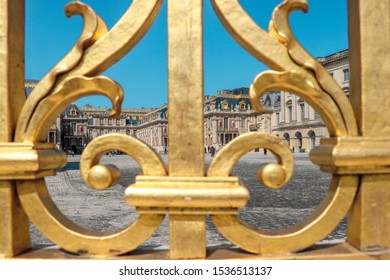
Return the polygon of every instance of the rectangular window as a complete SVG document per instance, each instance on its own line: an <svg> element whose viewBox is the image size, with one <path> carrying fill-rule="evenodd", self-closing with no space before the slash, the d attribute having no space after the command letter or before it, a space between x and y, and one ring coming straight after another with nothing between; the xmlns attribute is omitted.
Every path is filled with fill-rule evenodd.
<svg viewBox="0 0 390 280"><path fill-rule="evenodd" d="M245 118L242 118L241 123L241 128L245 128Z"/></svg>
<svg viewBox="0 0 390 280"><path fill-rule="evenodd" d="M289 122L292 122L292 107L288 107Z"/></svg>
<svg viewBox="0 0 390 280"><path fill-rule="evenodd" d="M302 103L301 105L300 103L301 113L301 120L303 121L305 117L305 110L304 103Z"/></svg>
<svg viewBox="0 0 390 280"><path fill-rule="evenodd" d="M344 76L344 82L345 82L349 81L350 77L349 69L345 69L343 70Z"/></svg>
<svg viewBox="0 0 390 280"><path fill-rule="evenodd" d="M49 141L47 142L51 143L55 143L55 139L54 141L55 137L53 136L55 136L54 132L50 132L49 135Z"/></svg>

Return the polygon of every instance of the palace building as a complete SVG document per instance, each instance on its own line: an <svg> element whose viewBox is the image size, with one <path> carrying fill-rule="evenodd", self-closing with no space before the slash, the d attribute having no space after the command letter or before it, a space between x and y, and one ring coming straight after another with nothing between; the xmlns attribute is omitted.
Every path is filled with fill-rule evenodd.
<svg viewBox="0 0 390 280"><path fill-rule="evenodd" d="M319 144L319 139L329 137L327 129L320 117L314 110L314 109L296 95L282 91L280 93L280 101L274 109L272 116L272 134L284 139L291 150L298 152L307 152ZM317 59L342 88L345 94L349 97L349 62L348 49L325 57L319 57Z"/></svg>
<svg viewBox="0 0 390 280"><path fill-rule="evenodd" d="M249 88L243 87L230 90L221 90L214 96L204 96L204 137L205 151L209 150L212 146L218 150L235 138L250 131L258 131L270 133L284 139L286 143L293 152L308 152L318 144L320 139L329 136L326 127L317 113L306 102L295 95L284 91L271 91L264 94L261 100L268 113L258 114L253 110L249 98ZM108 118L110 109L97 107L90 105L79 107L75 104L71 104L57 119L53 124L48 134L47 142L55 143L58 149L80 153L89 142L98 136L114 132L133 136L146 143L160 153L169 148L168 129L168 108L166 104L158 109L122 109L120 116L116 118ZM349 72L348 49L325 57L316 58L341 86L347 96L349 96ZM25 80L26 97L30 94L37 82L32 80Z"/></svg>

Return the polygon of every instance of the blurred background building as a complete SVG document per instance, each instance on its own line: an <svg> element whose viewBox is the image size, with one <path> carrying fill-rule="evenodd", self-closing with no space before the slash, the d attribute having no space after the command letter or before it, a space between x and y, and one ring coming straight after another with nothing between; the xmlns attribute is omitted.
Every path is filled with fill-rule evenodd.
<svg viewBox="0 0 390 280"><path fill-rule="evenodd" d="M251 131L267 132L284 139L289 148L294 152L308 152L319 144L319 140L329 136L325 125L320 117L309 104L296 95L283 91L269 91L262 96L261 101L268 112L261 114L256 113L253 109L249 99L249 88L244 87L228 90L219 90L215 96L204 96L204 137L205 151L209 151L212 146L217 150L224 146L236 137ZM111 133L119 133L134 136L152 147L158 152L162 153L169 148L168 133L168 117L169 111L167 105L154 109L133 109L123 108L119 117L115 118L108 117L110 109L97 107L88 104L83 107L79 107L75 104L71 104L56 120L52 125L47 137L47 142L56 144L57 148L66 151L71 151L76 154L80 154L89 142L100 135ZM317 59L337 82L349 98L349 62L348 50L344 50L325 57L318 57ZM26 80L25 85L26 97L31 93L38 81Z"/></svg>

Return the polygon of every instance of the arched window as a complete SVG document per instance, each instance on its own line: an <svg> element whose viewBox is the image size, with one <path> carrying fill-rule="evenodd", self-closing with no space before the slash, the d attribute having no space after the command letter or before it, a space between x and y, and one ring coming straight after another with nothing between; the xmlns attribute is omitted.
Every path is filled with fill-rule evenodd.
<svg viewBox="0 0 390 280"><path fill-rule="evenodd" d="M288 147L290 147L290 135L287 133L286 132L283 136L284 140L285 140Z"/></svg>
<svg viewBox="0 0 390 280"><path fill-rule="evenodd" d="M303 147L302 136L303 135L299 132L297 132L295 133L296 141L296 149L298 149L298 151L301 151Z"/></svg>
<svg viewBox="0 0 390 280"><path fill-rule="evenodd" d="M316 145L316 136L314 131L310 130L308 133L308 135L310 138L311 148L314 148Z"/></svg>

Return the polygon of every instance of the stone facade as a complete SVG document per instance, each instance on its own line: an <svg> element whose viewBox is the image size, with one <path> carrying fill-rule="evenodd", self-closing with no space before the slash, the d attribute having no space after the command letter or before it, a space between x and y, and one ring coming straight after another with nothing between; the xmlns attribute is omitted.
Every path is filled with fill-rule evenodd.
<svg viewBox="0 0 390 280"><path fill-rule="evenodd" d="M268 108L269 113L260 115L253 111L249 98L249 88L240 88L236 89L219 91L217 95L212 97L205 97L204 115L205 147L207 151L212 146L218 150L235 138L250 131L265 131L271 133L271 124L272 114L279 97L280 93L276 91L268 92L262 97L262 104Z"/></svg>
<svg viewBox="0 0 390 280"><path fill-rule="evenodd" d="M275 107L272 117L272 133L277 136L283 138L292 151L297 152L308 152L319 144L319 139L329 137L328 131L320 117L307 103L297 96L287 92L282 91L280 94L280 107ZM349 98L349 70L348 49L325 57L316 58L333 77L340 86Z"/></svg>
<svg viewBox="0 0 390 280"><path fill-rule="evenodd" d="M218 150L235 138L250 131L258 131L270 133L284 139L286 143L293 152L308 152L319 143L320 139L329 136L326 128L320 117L311 106L294 94L282 91L271 91L264 94L261 101L268 112L264 114L259 114L253 111L248 95L249 89L244 87L230 90L221 90L214 96L205 96L204 105L204 139L205 151L209 151L212 146ZM89 105L80 108L72 103L56 120L49 131L47 141L56 144L59 149L80 153L89 142L100 135L111 133L119 133L134 136L152 147L158 152L164 152L168 148L168 108L166 104L158 109L123 109L119 117L115 118L108 118L110 108L100 108ZM342 88L347 96L349 96L349 72L348 49L328 56L316 58L334 78ZM26 80L26 95L27 97L38 81Z"/></svg>

